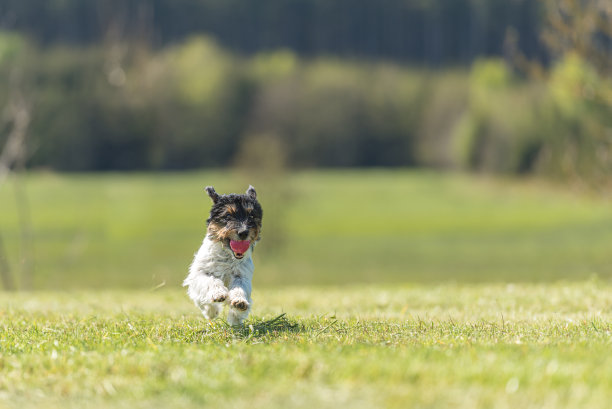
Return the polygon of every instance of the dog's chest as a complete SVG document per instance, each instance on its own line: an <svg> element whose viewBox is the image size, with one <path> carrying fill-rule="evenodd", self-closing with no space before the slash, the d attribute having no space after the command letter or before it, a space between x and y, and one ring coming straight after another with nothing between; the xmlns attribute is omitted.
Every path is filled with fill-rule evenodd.
<svg viewBox="0 0 612 409"><path fill-rule="evenodd" d="M235 262L227 262L213 263L211 273L223 280L226 286L234 279L239 278L245 278L249 279L253 276L254 266L251 258L241 260L239 263Z"/></svg>
<svg viewBox="0 0 612 409"><path fill-rule="evenodd" d="M250 251L244 259L240 260L233 259L218 243L212 242L206 239L195 258L201 260L200 264L204 273L210 275L220 278L226 285L234 279L239 278L251 279L253 275L254 265L250 255Z"/></svg>

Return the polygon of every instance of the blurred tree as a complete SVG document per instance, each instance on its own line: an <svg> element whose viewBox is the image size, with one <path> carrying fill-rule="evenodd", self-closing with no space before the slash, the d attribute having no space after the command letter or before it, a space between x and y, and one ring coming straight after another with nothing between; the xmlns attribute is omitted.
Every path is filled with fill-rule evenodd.
<svg viewBox="0 0 612 409"><path fill-rule="evenodd" d="M554 129L547 136L546 165L548 169L561 176L600 186L607 184L612 173L612 79L600 76L594 66L577 54L569 52L553 68L549 82L549 90L556 119Z"/></svg>
<svg viewBox="0 0 612 409"><path fill-rule="evenodd" d="M573 53L591 64L603 75L612 75L612 3L608 0L549 0L546 2L547 8L547 24L543 32L545 43L555 54L557 58L561 58L568 53Z"/></svg>
<svg viewBox="0 0 612 409"><path fill-rule="evenodd" d="M547 136L549 142L546 147L544 165L556 173L596 185L607 183L612 172L612 2L605 0L548 0L547 5L547 24L544 31L544 39L557 61L552 70L548 83L555 116L556 117L554 131Z"/></svg>

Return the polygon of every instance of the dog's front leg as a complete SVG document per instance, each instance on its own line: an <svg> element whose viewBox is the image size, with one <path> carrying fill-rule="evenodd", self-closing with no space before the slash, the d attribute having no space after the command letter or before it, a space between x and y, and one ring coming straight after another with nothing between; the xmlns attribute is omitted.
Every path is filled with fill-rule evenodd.
<svg viewBox="0 0 612 409"><path fill-rule="evenodd" d="M203 314L208 319L214 319L220 311L222 302L226 300L228 296L228 291L221 279L212 275L207 274L196 271L185 280L184 285L188 285L188 294L195 304L199 307Z"/></svg>
<svg viewBox="0 0 612 409"><path fill-rule="evenodd" d="M216 277L211 279L209 288L208 295L209 302L218 303L222 302L226 300L228 296L228 291L224 284L222 280Z"/></svg>
<svg viewBox="0 0 612 409"><path fill-rule="evenodd" d="M230 310L228 314L228 323L232 325L241 325L244 320L248 317L251 306L251 281L243 277L233 277L230 284L229 293Z"/></svg>
<svg viewBox="0 0 612 409"><path fill-rule="evenodd" d="M188 294L198 306L201 306L208 303L217 303L225 301L228 295L228 291L222 280L215 276L201 273L191 275L185 282L188 287Z"/></svg>

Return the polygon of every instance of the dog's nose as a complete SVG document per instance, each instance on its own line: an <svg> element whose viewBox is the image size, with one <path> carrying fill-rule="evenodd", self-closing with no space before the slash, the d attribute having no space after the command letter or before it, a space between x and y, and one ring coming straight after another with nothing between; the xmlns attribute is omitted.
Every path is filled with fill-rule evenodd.
<svg viewBox="0 0 612 409"><path fill-rule="evenodd" d="M243 240L247 238L249 232L248 230L245 230L238 232L238 235L241 240Z"/></svg>

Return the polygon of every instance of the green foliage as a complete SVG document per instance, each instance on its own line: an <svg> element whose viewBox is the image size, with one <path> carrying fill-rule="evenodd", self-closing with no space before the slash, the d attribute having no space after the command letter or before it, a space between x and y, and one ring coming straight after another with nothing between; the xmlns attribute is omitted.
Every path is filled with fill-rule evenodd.
<svg viewBox="0 0 612 409"><path fill-rule="evenodd" d="M159 81L168 81L170 85L170 96L165 100L159 101L159 106L162 146L159 152L164 156L162 168L182 168L224 166L229 165L238 148L244 119L251 101L250 94L250 86L239 67L240 63L236 57L226 55L212 40L202 37L195 37L166 51L164 60L168 76L160 76Z"/></svg>
<svg viewBox="0 0 612 409"><path fill-rule="evenodd" d="M152 169L176 169L225 166L245 160L253 166L267 163L265 156L246 150L273 143L276 163L297 166L333 166L410 165L416 163L414 148L421 109L419 102L424 92L420 74L391 65L377 65L326 59L299 62L296 56L286 51L262 54L246 59L226 53L206 37L195 37L156 53L130 45L115 44L104 47L81 49L58 47L38 51L39 62L26 82L38 84L30 96L36 103L31 131L32 145L37 147L29 164L63 170Z"/></svg>
<svg viewBox="0 0 612 409"><path fill-rule="evenodd" d="M588 107L587 103L595 98L598 92L597 88L602 85L595 70L585 61L575 54L569 54L553 68L550 80L550 90L551 96L560 113L569 119L575 120L582 115L589 114L591 110Z"/></svg>
<svg viewBox="0 0 612 409"><path fill-rule="evenodd" d="M155 123L151 121L151 113L129 100L120 88L110 83L108 74L102 70L105 60L104 50L92 48L78 51L67 48L58 48L39 55L42 61L35 67L32 80L38 85L32 94L35 104L31 129L32 143L36 148L32 161L34 165L48 166L59 169L79 170L130 169L149 166L147 155L149 136L154 133Z"/></svg>
<svg viewBox="0 0 612 409"><path fill-rule="evenodd" d="M471 91L477 99L480 95L489 91L500 90L507 88L511 85L512 77L510 72L505 62L499 59L482 59L474 61L471 71Z"/></svg>
<svg viewBox="0 0 612 409"><path fill-rule="evenodd" d="M330 288L312 287L254 290L254 313L243 328L232 329L221 320L207 323L181 290L163 290L155 292L113 291L4 294L0 300L0 406L8 408L77 408L82 406L148 408L180 405L185 408L228 406L262 408L406 407L406 401L417 407L495 408L607 408L612 397L612 359L608 353L612 318L609 309L610 284L597 281L571 284L535 285L342 286Z"/></svg>
<svg viewBox="0 0 612 409"><path fill-rule="evenodd" d="M306 67L301 77L287 86L295 90L294 107L288 115L296 120L288 125L283 135L292 149L291 155L298 164L325 166L411 165L415 162L412 145L414 141L419 107L418 103L422 88L418 75L394 67L361 65L331 60L318 60Z"/></svg>
<svg viewBox="0 0 612 409"><path fill-rule="evenodd" d="M418 124L416 146L416 157L419 165L432 166L443 168L460 168L460 160L466 155L458 152L458 144L456 135L463 119L468 117L465 114L469 100L469 83L466 79L466 71L453 70L441 72L428 76L420 104L421 108L417 120Z"/></svg>
<svg viewBox="0 0 612 409"><path fill-rule="evenodd" d="M498 61L476 63L472 70L470 80L471 88L468 108L457 126L454 141L457 155L464 167L477 170L512 173L537 172L564 179L577 179L595 186L608 183L612 165L611 161L612 143L609 132L612 126L612 85L609 79L599 76L589 63L573 53L554 66L548 79L544 81L514 81L507 69Z"/></svg>
<svg viewBox="0 0 612 409"><path fill-rule="evenodd" d="M226 73L231 69L232 62L211 40L200 37L196 37L189 40L167 53L168 62L174 69L173 81L176 81L178 96L188 105L200 106L211 109L223 96L224 88L228 86L228 77Z"/></svg>
<svg viewBox="0 0 612 409"><path fill-rule="evenodd" d="M575 54L569 54L556 65L552 71L548 86L550 95L552 116L554 120L550 131L545 136L547 142L545 160L543 165L549 173L566 178L580 178L596 185L607 183L612 167L612 139L610 133L612 126L612 79L600 77L590 64Z"/></svg>
<svg viewBox="0 0 612 409"><path fill-rule="evenodd" d="M23 51L26 46L26 43L22 37L15 33L0 31L0 67L4 67L18 59L20 55Z"/></svg>
<svg viewBox="0 0 612 409"><path fill-rule="evenodd" d="M505 173L520 173L533 171L537 157L540 142L538 136L530 128L539 126L538 107L541 103L542 93L537 84L522 83L514 78L504 62L500 60L479 60L474 65L470 73L470 87L468 108L457 126L453 141L459 161L464 168Z"/></svg>
<svg viewBox="0 0 612 409"><path fill-rule="evenodd" d="M1 54L23 56L6 58L0 69L7 78L16 72L33 106L30 165L63 170L114 170L207 168L234 165L281 170L285 167L434 166L511 174L538 173L589 181L593 185L605 184L612 169L609 130L612 126L612 86L610 79L598 73L589 63L573 53L554 65L547 80L528 80L517 77L501 59L478 59L469 70L427 72L388 63L371 63L333 58L302 59L289 50L268 52L246 57L228 53L208 37L198 36L156 51L134 43L112 43L97 47L79 48L60 46L37 50L19 36L4 34L0 39ZM7 104L8 90L0 94L1 103Z"/></svg>
<svg viewBox="0 0 612 409"><path fill-rule="evenodd" d="M295 74L298 68L299 63L298 58L294 53L288 50L280 50L282 51L270 52L263 52L258 54L253 58L248 72L255 77L255 81L264 83L269 81L276 82L291 76Z"/></svg>

